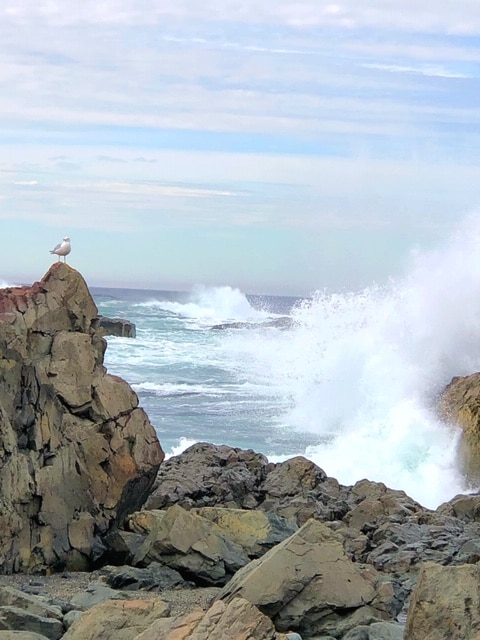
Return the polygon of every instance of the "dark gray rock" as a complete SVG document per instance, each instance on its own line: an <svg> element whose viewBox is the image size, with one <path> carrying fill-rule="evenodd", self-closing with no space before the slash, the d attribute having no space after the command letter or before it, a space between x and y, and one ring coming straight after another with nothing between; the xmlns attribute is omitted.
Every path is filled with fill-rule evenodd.
<svg viewBox="0 0 480 640"><path fill-rule="evenodd" d="M403 640L404 636L404 626L398 623L382 622L377 622L368 626L362 625L350 631L344 636L343 640Z"/></svg>
<svg viewBox="0 0 480 640"><path fill-rule="evenodd" d="M248 329L266 328L291 329L294 325L294 321L289 317L282 317L255 323L249 322L233 322L217 324L211 327L212 330Z"/></svg>
<svg viewBox="0 0 480 640"><path fill-rule="evenodd" d="M128 598L128 596L117 590L112 589L109 587L101 584L91 583L84 592L76 595L71 599L71 604L75 609L84 611L96 605L109 600L123 600Z"/></svg>
<svg viewBox="0 0 480 640"><path fill-rule="evenodd" d="M0 629L7 630L23 631L37 633L44 636L50 640L59 640L63 635L65 630L62 621L54 618L47 618L18 607L12 606L2 606L0 609Z"/></svg>
<svg viewBox="0 0 480 640"><path fill-rule="evenodd" d="M99 315L94 321L93 326L103 335L111 335L120 337L135 338L136 336L136 325L128 320L120 318L111 318Z"/></svg>
<svg viewBox="0 0 480 640"><path fill-rule="evenodd" d="M154 591L161 591L174 588L192 588L194 584L184 580L180 573L169 567L162 565L157 562L153 562L144 568L126 566L118 567L103 567L102 572L106 579L107 584L114 589L134 591L141 590Z"/></svg>

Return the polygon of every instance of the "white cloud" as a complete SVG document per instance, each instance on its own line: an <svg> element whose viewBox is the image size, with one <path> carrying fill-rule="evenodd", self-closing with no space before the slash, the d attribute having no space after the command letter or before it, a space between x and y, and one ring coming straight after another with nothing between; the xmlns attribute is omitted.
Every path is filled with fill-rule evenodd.
<svg viewBox="0 0 480 640"><path fill-rule="evenodd" d="M365 68L374 69L396 73L410 73L433 77L466 79L474 77L463 73L457 73L441 67L432 66L418 67L390 64L371 64L365 63L360 65Z"/></svg>
<svg viewBox="0 0 480 640"><path fill-rule="evenodd" d="M239 23L261 25L286 25L303 29L318 26L330 26L342 28L369 28L452 34L477 34L480 30L480 16L477 3L471 0L458 0L454 3L435 0L424 0L420 4L415 0L393 0L387 3L383 0L371 0L367 3L360 3L355 0L343 0L339 3L323 5L313 0L294 1L290 0L244 0L240 3L236 0L204 0L201 4L196 0L164 0L154 4L147 0L84 0L81 4L70 0L23 0L20 4L15 0L4 0L0 9L0 15L14 23L24 25L30 21L47 23L56 26L68 27L79 23L92 25L148 25L163 24L167 20L174 25L187 22L193 24L209 22L214 23Z"/></svg>

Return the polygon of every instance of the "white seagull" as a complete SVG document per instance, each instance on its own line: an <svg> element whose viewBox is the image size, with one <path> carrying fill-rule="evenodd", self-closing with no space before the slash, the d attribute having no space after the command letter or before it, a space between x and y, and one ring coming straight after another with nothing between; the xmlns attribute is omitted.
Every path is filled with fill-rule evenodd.
<svg viewBox="0 0 480 640"><path fill-rule="evenodd" d="M71 249L70 238L65 236L62 241L62 242L56 245L49 253L58 255L58 260L59 262L62 255L64 258L64 262L66 262L66 256L70 253Z"/></svg>

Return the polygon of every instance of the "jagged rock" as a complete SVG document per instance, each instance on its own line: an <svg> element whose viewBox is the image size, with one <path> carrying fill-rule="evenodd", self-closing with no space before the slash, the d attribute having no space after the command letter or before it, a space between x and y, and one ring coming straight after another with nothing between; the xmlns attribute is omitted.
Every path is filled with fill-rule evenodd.
<svg viewBox="0 0 480 640"><path fill-rule="evenodd" d="M152 491L145 504L145 510L164 509L174 504L186 507L223 506L242 508L255 508L258 504L256 497L258 486L264 478L269 465L267 458L250 450L243 450L226 446L217 446L206 443L197 443L189 448L179 456L175 456L166 461L159 471Z"/></svg>
<svg viewBox="0 0 480 640"><path fill-rule="evenodd" d="M104 538L105 543L108 549L108 561L117 565L130 564L144 543L146 536L119 529L115 529Z"/></svg>
<svg viewBox="0 0 480 640"><path fill-rule="evenodd" d="M420 571L417 584L412 594L405 632L405 638L412 640L480 640L480 567L476 565L466 565L455 567L444 567L434 563L426 562Z"/></svg>
<svg viewBox="0 0 480 640"><path fill-rule="evenodd" d="M136 336L136 328L135 324L128 320L120 318L111 318L100 315L94 320L94 327L97 328L101 335L111 335L120 337L135 338Z"/></svg>
<svg viewBox="0 0 480 640"><path fill-rule="evenodd" d="M457 495L449 501L439 506L437 510L438 514L443 514L457 518L459 518L467 522L474 521L480 521L480 495L478 494L462 495Z"/></svg>
<svg viewBox="0 0 480 640"><path fill-rule="evenodd" d="M472 487L478 486L480 479L480 371L464 377L454 377L440 396L440 411L444 420L449 423L461 428L462 433L458 449L458 459L463 468L467 480L471 483Z"/></svg>
<svg viewBox="0 0 480 640"><path fill-rule="evenodd" d="M161 600L109 600L93 607L86 612L72 624L61 640L132 640L159 618L168 617L170 610L168 604Z"/></svg>
<svg viewBox="0 0 480 640"><path fill-rule="evenodd" d="M406 522L412 515L416 515L424 512L425 508L408 496L405 492L396 490L389 489L382 483L374 483L364 480L355 484L352 488L352 493L363 499L347 513L343 519L348 526L361 530L367 524L371 526L380 521L385 520L385 517L394 516L396 522Z"/></svg>
<svg viewBox="0 0 480 640"><path fill-rule="evenodd" d="M288 640L288 636L276 632L271 621L249 602L241 598L237 598L228 604L220 601L215 602L206 613L198 609L182 617L155 621L151 626L138 636L134 640L186 640L190 638L197 640Z"/></svg>
<svg viewBox="0 0 480 640"><path fill-rule="evenodd" d="M327 477L324 471L312 462L300 456L279 464L269 463L265 456L252 451L203 443L197 443L178 456L172 457L163 464L157 476L154 488L145 505L145 509L163 509L175 503L185 507L201 507L218 506L230 508L259 509L282 516L293 524L300 525L312 516L324 520L334 520L342 517L350 508L346 501L347 493L335 479Z"/></svg>
<svg viewBox="0 0 480 640"><path fill-rule="evenodd" d="M162 518L158 519L133 561L135 565L146 566L153 561L160 562L180 572L184 578L193 580L197 584L222 585L241 567L248 563L249 559L243 548L224 535L219 527L214 523L192 512L185 510L177 504L168 509Z"/></svg>
<svg viewBox="0 0 480 640"><path fill-rule="evenodd" d="M393 587L372 567L351 562L344 553L341 538L320 522L311 519L295 534L269 551L260 560L254 560L238 572L219 594L218 599L230 602L237 597L245 598L273 620L277 630L284 632L292 630L310 637L322 634L330 634L336 637L362 624L391 619L396 614Z"/></svg>
<svg viewBox="0 0 480 640"><path fill-rule="evenodd" d="M386 521L378 525L370 534L370 550L365 555L363 559L372 564L380 571L386 571L400 577L404 577L411 572L416 573L423 562L427 560L444 564L462 564L468 562L476 562L479 549L472 546L472 541L477 540L480 535L480 523L465 523L458 519L445 516L438 517L430 523L420 523L412 521L398 523Z"/></svg>
<svg viewBox="0 0 480 640"><path fill-rule="evenodd" d="M97 308L81 275L65 263L55 263L42 280L32 286L0 290L0 572L6 572L88 568L103 554L105 547L101 537L123 520L125 515L141 507L154 480L157 469L164 456L155 432L143 410L139 408L137 396L123 380L108 375L102 364L106 341L94 331L92 323L97 316Z"/></svg>

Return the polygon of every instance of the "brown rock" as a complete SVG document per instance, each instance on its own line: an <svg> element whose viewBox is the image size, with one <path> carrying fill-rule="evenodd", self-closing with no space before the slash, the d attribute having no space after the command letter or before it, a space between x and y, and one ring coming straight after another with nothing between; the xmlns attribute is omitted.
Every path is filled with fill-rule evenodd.
<svg viewBox="0 0 480 640"><path fill-rule="evenodd" d="M165 619L154 622L151 627L135 638L137 640L287 640L286 635L276 632L271 620L260 612L257 608L247 601L241 598L235 598L228 605L221 601L215 602L206 613L198 609L185 616L174 619Z"/></svg>
<svg viewBox="0 0 480 640"><path fill-rule="evenodd" d="M215 523L223 535L242 547L250 558L259 557L267 550L287 538L295 532L298 527L290 524L282 518L274 514L267 513L257 510L250 510L230 509L218 507L205 507L194 511L199 515Z"/></svg>
<svg viewBox="0 0 480 640"><path fill-rule="evenodd" d="M62 640L132 640L159 618L169 616L169 604L159 599L155 600L109 600L91 608L75 621L64 635Z"/></svg>
<svg viewBox="0 0 480 640"><path fill-rule="evenodd" d="M164 456L154 430L143 410L139 408L137 396L123 380L107 374L103 364L105 342L91 326L97 315L97 308L81 275L65 263L55 263L43 279L32 286L0 290L0 571L6 572L54 569L86 569L103 551L101 536L123 520L125 515L141 507L154 480L158 467Z"/></svg>
<svg viewBox="0 0 480 640"><path fill-rule="evenodd" d="M472 640L480 638L480 567L476 565L464 565L456 567L446 567L432 563L425 563L420 571L417 584L412 594L408 615L405 636L409 640Z"/></svg>
<svg viewBox="0 0 480 640"><path fill-rule="evenodd" d="M459 445L459 461L463 468L467 478L472 484L477 486L480 479L480 373L476 373L463 377L455 377L442 393L440 399L440 411L444 420L462 429L462 435Z"/></svg>
<svg viewBox="0 0 480 640"><path fill-rule="evenodd" d="M134 559L134 565L146 566L153 561L157 561L178 571L186 578L192 579L199 584L223 585L236 570L248 563L249 559L243 548L225 535L215 523L192 512L184 509L177 504L168 509L162 518L156 519L150 532Z"/></svg>
<svg viewBox="0 0 480 640"><path fill-rule="evenodd" d="M341 541L331 530L321 523L311 519L295 534L266 553L261 559L252 561L237 573L218 595L220 599L230 603L236 597L245 598L273 620L277 630L284 632L290 629L309 636L334 633L337 625L342 624L342 634L360 624L367 624L374 620L387 619L395 614L393 607L394 594L391 584L383 580L373 567L353 563L345 555Z"/></svg>

